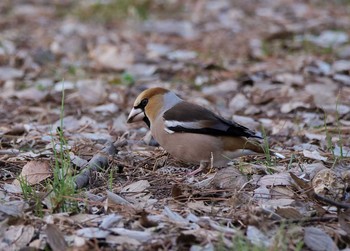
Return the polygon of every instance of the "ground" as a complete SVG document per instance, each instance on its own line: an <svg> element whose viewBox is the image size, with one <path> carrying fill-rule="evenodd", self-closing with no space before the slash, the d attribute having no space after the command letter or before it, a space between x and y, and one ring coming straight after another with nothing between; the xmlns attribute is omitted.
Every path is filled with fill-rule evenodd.
<svg viewBox="0 0 350 251"><path fill-rule="evenodd" d="M270 1L236 0L191 1L175 0L45 1L41 0L19 1L4 0L0 2L0 230L0 250L17 250L30 246L34 250L311 250L350 250L350 204L349 200L350 162L350 2L346 0L324 1L320 0L306 1L278 0ZM171 89L188 101L202 105L261 134L267 152L261 156L249 156L234 160L226 167L205 170L194 176L187 174L199 166L178 161L167 154L151 137L145 124L125 124L135 98L143 89L160 86ZM286 157L282 159L271 156L267 146Z"/></svg>

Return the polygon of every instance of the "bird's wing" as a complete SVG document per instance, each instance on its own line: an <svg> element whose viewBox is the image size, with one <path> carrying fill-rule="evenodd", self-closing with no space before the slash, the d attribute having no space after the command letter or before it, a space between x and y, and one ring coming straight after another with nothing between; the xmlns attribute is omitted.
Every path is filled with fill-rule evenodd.
<svg viewBox="0 0 350 251"><path fill-rule="evenodd" d="M168 110L163 114L164 122L166 127L166 131L170 133L181 132L185 132L218 136L246 137L250 137L261 138L252 131L245 127L234 122L225 119L217 115L205 108L188 102L182 102L177 104L173 107Z"/></svg>

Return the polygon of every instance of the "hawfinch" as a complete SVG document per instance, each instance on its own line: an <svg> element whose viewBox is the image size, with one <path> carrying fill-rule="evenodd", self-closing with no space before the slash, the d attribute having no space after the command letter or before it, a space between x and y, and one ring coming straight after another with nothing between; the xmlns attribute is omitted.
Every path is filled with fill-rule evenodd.
<svg viewBox="0 0 350 251"><path fill-rule="evenodd" d="M225 119L217 115L205 108L185 101L172 92L163 88L158 87L145 90L135 100L134 105L128 117L127 123L131 123L142 120L148 125L155 140L169 153L174 157L183 161L196 164L204 162L213 163L213 166L223 166L228 162L234 158L245 155L258 154L264 153L264 150L257 140L248 140L251 138L261 138L252 131L245 127L234 122ZM279 157L283 156L271 152Z"/></svg>

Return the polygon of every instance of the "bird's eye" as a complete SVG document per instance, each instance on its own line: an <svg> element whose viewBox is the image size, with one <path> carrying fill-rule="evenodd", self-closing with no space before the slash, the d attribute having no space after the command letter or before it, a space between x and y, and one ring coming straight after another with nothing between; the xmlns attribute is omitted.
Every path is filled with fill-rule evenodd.
<svg viewBox="0 0 350 251"><path fill-rule="evenodd" d="M142 100L140 104L141 107L143 108L147 105L148 101L148 99L146 98Z"/></svg>

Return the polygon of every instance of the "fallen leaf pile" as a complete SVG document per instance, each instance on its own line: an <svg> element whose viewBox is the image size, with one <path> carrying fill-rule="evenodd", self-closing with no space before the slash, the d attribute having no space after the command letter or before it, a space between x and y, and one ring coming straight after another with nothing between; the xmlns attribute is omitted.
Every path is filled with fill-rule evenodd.
<svg viewBox="0 0 350 251"><path fill-rule="evenodd" d="M270 1L222 0L194 1L174 0L48 1L32 0L28 1L0 1L0 250L19 250L28 246L35 250L192 250L350 250L350 3L346 1L302 1L282 0ZM161 149L151 136L145 124L126 125L126 119L135 98L143 89L160 86L174 90L185 99L203 106L265 135L272 149L285 155L286 159L277 159L268 155L246 157L234 160L227 167L205 171L194 176L187 174L198 167L174 159Z"/></svg>

